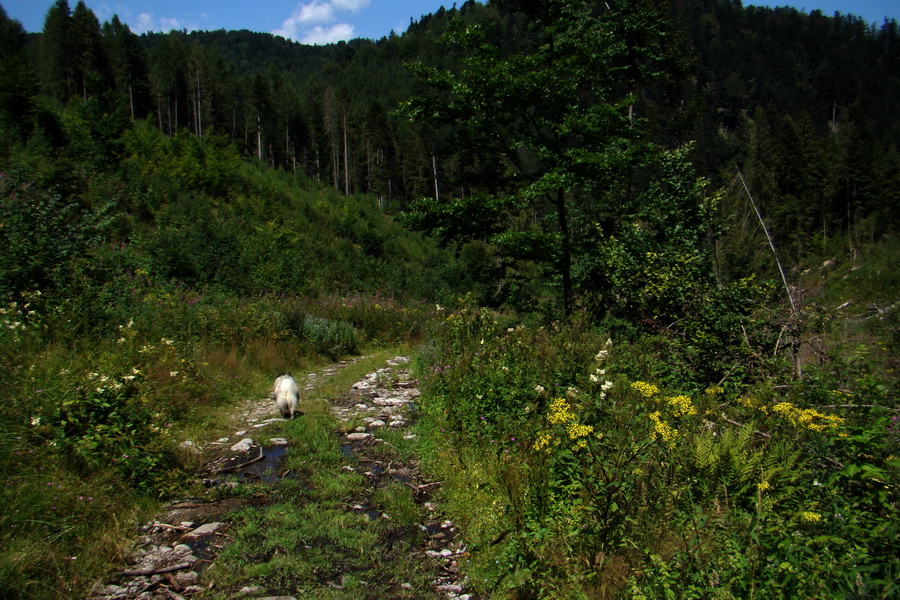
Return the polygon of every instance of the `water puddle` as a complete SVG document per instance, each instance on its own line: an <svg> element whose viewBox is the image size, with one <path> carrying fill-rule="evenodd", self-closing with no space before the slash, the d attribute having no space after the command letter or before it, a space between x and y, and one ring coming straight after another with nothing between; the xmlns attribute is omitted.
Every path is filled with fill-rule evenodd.
<svg viewBox="0 0 900 600"><path fill-rule="evenodd" d="M284 468L284 459L287 453L288 446L275 446L268 448L262 448L262 459L240 468L237 472L238 476L249 483L276 483L284 478L288 475L289 471Z"/></svg>

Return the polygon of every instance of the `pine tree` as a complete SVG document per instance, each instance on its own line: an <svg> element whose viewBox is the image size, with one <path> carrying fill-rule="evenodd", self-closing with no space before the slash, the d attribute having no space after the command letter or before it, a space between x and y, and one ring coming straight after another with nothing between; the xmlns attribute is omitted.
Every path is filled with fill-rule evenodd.
<svg viewBox="0 0 900 600"><path fill-rule="evenodd" d="M58 0L48 11L45 20L39 48L40 73L42 86L48 94L64 102L74 94L76 89L76 59L74 49L72 16L67 0Z"/></svg>
<svg viewBox="0 0 900 600"><path fill-rule="evenodd" d="M85 99L91 96L102 93L113 87L114 83L102 37L99 21L91 10L80 0L77 4L71 18L71 35L70 39L74 69L74 77L77 88L75 92Z"/></svg>

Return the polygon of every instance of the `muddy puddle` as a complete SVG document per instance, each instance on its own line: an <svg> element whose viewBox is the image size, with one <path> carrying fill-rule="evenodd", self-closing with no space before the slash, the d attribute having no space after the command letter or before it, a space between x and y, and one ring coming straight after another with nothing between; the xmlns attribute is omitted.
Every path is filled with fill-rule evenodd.
<svg viewBox="0 0 900 600"><path fill-rule="evenodd" d="M290 475L290 471L284 465L288 449L288 446L275 446L267 448L262 447L262 459L237 470L237 474L241 481L248 483L260 483L273 484L284 479Z"/></svg>

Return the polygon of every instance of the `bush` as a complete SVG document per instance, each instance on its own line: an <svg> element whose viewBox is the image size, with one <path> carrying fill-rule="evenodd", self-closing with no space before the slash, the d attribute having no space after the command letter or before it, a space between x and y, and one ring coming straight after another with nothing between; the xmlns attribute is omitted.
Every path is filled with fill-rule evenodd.
<svg viewBox="0 0 900 600"><path fill-rule="evenodd" d="M340 321L331 321L327 319L307 315L303 322L302 329L303 338L312 344L316 351L326 356L333 358L354 353L357 349L358 342L356 330L348 323Z"/></svg>

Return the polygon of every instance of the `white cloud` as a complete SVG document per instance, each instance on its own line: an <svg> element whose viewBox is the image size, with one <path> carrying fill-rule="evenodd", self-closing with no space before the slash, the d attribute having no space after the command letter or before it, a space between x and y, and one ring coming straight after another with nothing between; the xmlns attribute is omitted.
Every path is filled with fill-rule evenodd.
<svg viewBox="0 0 900 600"><path fill-rule="evenodd" d="M332 0L331 3L338 9L352 12L356 12L369 6L371 0Z"/></svg>
<svg viewBox="0 0 900 600"><path fill-rule="evenodd" d="M128 24L133 33L138 35L149 32L169 32L175 30L181 30L194 31L198 29L197 26L179 18L173 18L161 17L157 22L151 13L141 13Z"/></svg>
<svg viewBox="0 0 900 600"><path fill-rule="evenodd" d="M153 30L153 20L151 15L147 13L141 13L136 18L134 23L130 27L134 33L139 35Z"/></svg>
<svg viewBox="0 0 900 600"><path fill-rule="evenodd" d="M324 44L353 38L354 27L350 24L345 22L324 26L337 20L339 12L349 12L354 13L369 6L370 0L312 0L311 2L298 4L291 16L283 22L281 26L271 33L293 40L309 44Z"/></svg>
<svg viewBox="0 0 900 600"><path fill-rule="evenodd" d="M164 17L160 19L160 30L164 32L175 30L185 29L186 27L180 19L176 18L166 18Z"/></svg>
<svg viewBox="0 0 900 600"><path fill-rule="evenodd" d="M351 39L354 37L354 26L347 23L339 23L328 27L317 26L307 31L305 36L299 41L304 44L315 45L320 45L334 43Z"/></svg>

